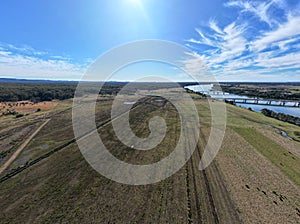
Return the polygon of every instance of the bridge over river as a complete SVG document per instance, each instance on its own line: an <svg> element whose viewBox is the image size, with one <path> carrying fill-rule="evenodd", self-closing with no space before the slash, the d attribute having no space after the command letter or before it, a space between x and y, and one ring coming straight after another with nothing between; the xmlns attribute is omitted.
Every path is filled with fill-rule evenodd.
<svg viewBox="0 0 300 224"><path fill-rule="evenodd" d="M223 97L222 100L224 100L235 103L248 104L254 104L261 105L274 106L293 107L300 107L300 101L290 100L269 99L262 99L244 98L229 98Z"/></svg>
<svg viewBox="0 0 300 224"><path fill-rule="evenodd" d="M300 100L292 100L276 99L272 99L252 98L245 96L232 94L218 90L213 90L211 84L207 87L199 85L184 87L192 91L215 99L220 100L231 102L237 104L251 104L267 106L292 107L296 109L300 108Z"/></svg>
<svg viewBox="0 0 300 224"><path fill-rule="evenodd" d="M232 95L231 94L220 91L198 91L198 93L204 94L213 98L221 100L228 101L233 103L248 104L253 104L260 105L273 106L292 107L299 107L300 109L300 101L298 100L293 100L273 99L259 99L255 98L237 97L232 97Z"/></svg>

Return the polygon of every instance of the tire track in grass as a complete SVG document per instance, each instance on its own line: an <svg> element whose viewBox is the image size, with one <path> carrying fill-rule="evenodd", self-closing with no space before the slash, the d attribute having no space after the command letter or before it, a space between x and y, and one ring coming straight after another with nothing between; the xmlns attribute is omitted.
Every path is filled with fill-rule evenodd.
<svg viewBox="0 0 300 224"><path fill-rule="evenodd" d="M223 222L228 223L228 222L233 223L242 223L242 222L237 212L236 207L234 203L231 198L230 194L227 189L225 185L224 180L215 160L213 160L209 167L202 171L203 178L205 182L206 190L208 197L212 214L214 218L215 223L219 223ZM207 145L207 143L203 130L200 129L200 135L203 140L204 145ZM197 143L196 151L200 159L201 157L201 151ZM220 207L220 211L219 213L217 207Z"/></svg>
<svg viewBox="0 0 300 224"><path fill-rule="evenodd" d="M196 217L197 223L202 223L202 219L201 208L198 196L199 196L197 188L196 174L195 169L195 164L193 158L193 156L191 156L190 161L191 167L192 179L194 191L194 197L196 209ZM196 169L197 171L197 168Z"/></svg>
<svg viewBox="0 0 300 224"><path fill-rule="evenodd" d="M190 183L190 179L189 175L188 166L186 165L185 171L186 175L186 186L187 202L187 209L188 219L188 223L193 223L192 220L191 202L191 198Z"/></svg>
<svg viewBox="0 0 300 224"><path fill-rule="evenodd" d="M217 224L219 223L219 219L216 208L214 202L214 201L210 187L209 182L207 177L206 172L204 169L202 172L204 178L206 189L210 204L212 214L214 218L215 223Z"/></svg>
<svg viewBox="0 0 300 224"><path fill-rule="evenodd" d="M28 144L37 134L50 120L51 119L47 119L44 123L27 138L18 148L10 158L1 166L0 171L0 176L10 165L20 154L23 150Z"/></svg>
<svg viewBox="0 0 300 224"><path fill-rule="evenodd" d="M210 210L214 219L215 223L217 224L219 223L219 219L215 205L211 190L208 178L205 170L202 170L201 172L202 174L206 189L206 191L208 198L210 206ZM197 154L199 158L200 160L201 158L201 153L198 145L197 143L196 148ZM200 128L200 134L202 138L205 143L206 144L207 144L205 138L204 134L202 132ZM194 138L196 137L195 135Z"/></svg>

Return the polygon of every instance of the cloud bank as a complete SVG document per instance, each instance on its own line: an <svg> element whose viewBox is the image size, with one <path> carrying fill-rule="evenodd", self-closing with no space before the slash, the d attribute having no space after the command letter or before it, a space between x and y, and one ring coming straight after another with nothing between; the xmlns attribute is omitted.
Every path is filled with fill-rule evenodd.
<svg viewBox="0 0 300 224"><path fill-rule="evenodd" d="M282 0L256 1L241 1L229 1L223 6L239 10L239 16L225 26L220 26L216 20L209 20L206 26L195 28L196 36L187 40L187 46L193 47L196 53L200 55L205 60L211 71L220 80L227 81L300 81L300 7L291 8Z"/></svg>
<svg viewBox="0 0 300 224"><path fill-rule="evenodd" d="M86 65L78 64L74 63L70 58L66 57L51 55L47 52L38 51L29 46L24 46L20 47L9 44L0 44L0 73L2 77L7 77L11 78L15 77L20 78L43 79L60 80L79 80L85 71Z"/></svg>

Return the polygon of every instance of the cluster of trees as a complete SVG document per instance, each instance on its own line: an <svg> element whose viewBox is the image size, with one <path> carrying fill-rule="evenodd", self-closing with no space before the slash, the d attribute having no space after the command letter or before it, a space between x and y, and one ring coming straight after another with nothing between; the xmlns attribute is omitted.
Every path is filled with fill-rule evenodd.
<svg viewBox="0 0 300 224"><path fill-rule="evenodd" d="M298 117L296 117L289 115L281 113L277 113L271 110L267 109L263 109L261 112L266 116L274 118L282 121L287 122L300 126L300 118Z"/></svg>
<svg viewBox="0 0 300 224"><path fill-rule="evenodd" d="M39 83L0 83L0 102L12 102L16 101L29 100L33 102L48 101L55 99L62 100L67 99L73 97L76 85L63 83L59 84Z"/></svg>
<svg viewBox="0 0 300 224"><path fill-rule="evenodd" d="M196 92L187 88L184 89L187 91L185 92L199 95L203 98L207 98L207 95L199 92Z"/></svg>
<svg viewBox="0 0 300 224"><path fill-rule="evenodd" d="M25 100L29 100L33 102L38 102L55 100L63 100L73 98L78 84L78 82L40 81L14 81L5 82L0 80L0 102L12 102ZM128 84L125 93L130 94L134 94L138 90L152 90L166 88L171 88L178 87L178 84L174 83L152 83L148 82L142 83L136 83L116 82L106 82L102 87L100 93L99 91L97 83L87 82L82 85L81 91L78 95L85 95L93 93L108 95L116 95L124 86Z"/></svg>

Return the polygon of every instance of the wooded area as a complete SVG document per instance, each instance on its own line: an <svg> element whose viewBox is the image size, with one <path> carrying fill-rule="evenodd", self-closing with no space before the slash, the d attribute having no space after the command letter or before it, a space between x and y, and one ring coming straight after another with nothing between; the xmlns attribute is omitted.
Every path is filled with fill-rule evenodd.
<svg viewBox="0 0 300 224"><path fill-rule="evenodd" d="M262 109L262 113L266 116L270 117L286 122L300 126L300 118L298 117L296 117L289 115L281 113L277 113L271 110L267 109Z"/></svg>

